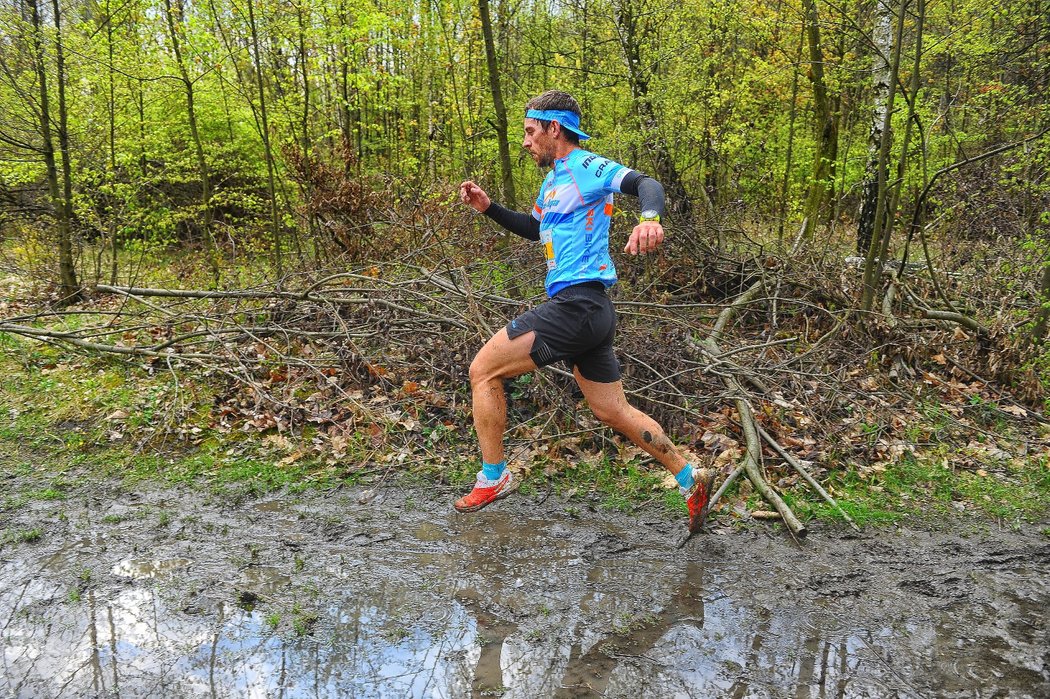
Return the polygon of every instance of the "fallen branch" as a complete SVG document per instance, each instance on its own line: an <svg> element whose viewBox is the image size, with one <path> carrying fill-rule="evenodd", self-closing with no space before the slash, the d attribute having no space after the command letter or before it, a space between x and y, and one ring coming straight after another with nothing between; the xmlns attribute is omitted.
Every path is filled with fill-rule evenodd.
<svg viewBox="0 0 1050 699"><path fill-rule="evenodd" d="M725 492L745 470L745 466L741 464L726 478L711 499L710 504L710 508L713 509L719 501Z"/></svg>
<svg viewBox="0 0 1050 699"><path fill-rule="evenodd" d="M785 450L769 433L759 426L758 430L761 437L787 462L791 465L822 498L838 511L854 530L860 531L859 527L826 490L822 487L802 464Z"/></svg>
<svg viewBox="0 0 1050 699"><path fill-rule="evenodd" d="M777 510L792 533L800 538L805 537L807 531L805 527L779 495L766 483L759 466L761 458L761 444L758 434L758 427L744 391L735 377L722 378L731 394L735 396L734 401L739 415L741 428L744 435L746 448L742 466L755 489ZM711 333L703 342L709 351L718 359L723 354L718 342L725 329L741 307L750 301L762 289L763 283L760 279L730 303L720 314Z"/></svg>
<svg viewBox="0 0 1050 699"><path fill-rule="evenodd" d="M922 309L923 317L927 319L953 322L973 331L982 336L986 337L990 334L987 329L974 319L961 313L949 311L943 311L928 309Z"/></svg>

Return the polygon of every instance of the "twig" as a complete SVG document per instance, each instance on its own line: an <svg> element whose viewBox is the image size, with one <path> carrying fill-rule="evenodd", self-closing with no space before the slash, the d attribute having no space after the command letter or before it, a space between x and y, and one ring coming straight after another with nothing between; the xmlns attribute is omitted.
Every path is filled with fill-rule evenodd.
<svg viewBox="0 0 1050 699"><path fill-rule="evenodd" d="M940 320L954 322L973 331L982 336L987 337L990 335L988 330L975 320L961 313L948 311L943 311L928 309L923 309L922 312L924 318L935 320Z"/></svg>
<svg viewBox="0 0 1050 699"><path fill-rule="evenodd" d="M739 475L745 471L745 466L741 464L726 478L711 499L710 504L710 508L714 508L725 492L739 476Z"/></svg>
<svg viewBox="0 0 1050 699"><path fill-rule="evenodd" d="M822 487L802 464L792 456L767 432L759 425L758 430L761 437L786 461L791 465L822 498L838 511L854 530L860 531L859 527L826 490Z"/></svg>

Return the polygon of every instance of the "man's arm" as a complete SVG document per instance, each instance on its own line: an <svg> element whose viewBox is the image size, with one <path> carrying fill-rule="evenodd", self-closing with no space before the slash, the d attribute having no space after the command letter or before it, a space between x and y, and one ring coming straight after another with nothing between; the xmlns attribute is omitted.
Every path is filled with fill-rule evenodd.
<svg viewBox="0 0 1050 699"><path fill-rule="evenodd" d="M539 241L539 221L529 214L511 211L491 201L487 194L484 190L472 181L464 181L460 187L461 201L479 212L484 214L509 231L529 240Z"/></svg>
<svg viewBox="0 0 1050 699"><path fill-rule="evenodd" d="M620 187L622 193L638 196L643 218L634 228L624 249L628 253L634 255L655 251L663 241L664 233L660 220L664 213L664 189L659 182L634 170L624 177Z"/></svg>
<svg viewBox="0 0 1050 699"><path fill-rule="evenodd" d="M540 222L529 214L510 210L492 201L489 206L483 213L507 230L519 236L532 241L540 240L539 231Z"/></svg>
<svg viewBox="0 0 1050 699"><path fill-rule="evenodd" d="M665 209L665 192L661 184L656 180L636 171L633 171L624 177L620 188L623 193L639 197L640 211L655 211L658 216L662 217Z"/></svg>

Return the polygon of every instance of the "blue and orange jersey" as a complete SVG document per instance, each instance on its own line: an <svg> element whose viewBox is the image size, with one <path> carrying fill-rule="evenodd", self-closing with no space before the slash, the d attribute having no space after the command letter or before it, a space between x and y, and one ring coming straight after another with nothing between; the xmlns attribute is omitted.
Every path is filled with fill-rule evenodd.
<svg viewBox="0 0 1050 699"><path fill-rule="evenodd" d="M543 245L547 268L545 285L548 295L553 296L565 287L582 282L600 281L608 288L617 282L617 275L609 250L609 231L613 209L613 194L619 192L624 177L633 171L623 165L585 150L577 148L563 158L556 160L544 181L532 213L540 223L540 240Z"/></svg>

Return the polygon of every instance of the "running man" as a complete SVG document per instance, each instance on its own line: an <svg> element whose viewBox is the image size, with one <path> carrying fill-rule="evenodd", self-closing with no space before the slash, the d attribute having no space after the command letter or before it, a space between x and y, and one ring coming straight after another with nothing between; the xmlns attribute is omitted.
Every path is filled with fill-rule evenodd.
<svg viewBox="0 0 1050 699"><path fill-rule="evenodd" d="M523 146L541 169L549 169L531 215L509 210L491 201L486 192L471 180L460 184L460 200L511 232L529 240L541 242L547 269L545 284L549 300L512 320L483 346L470 366L474 422L484 463L473 490L454 504L460 512L474 512L512 492L518 484L506 465L503 440L507 420L504 381L559 361L567 361L594 415L658 460L674 475L688 504L690 533L700 530L706 518L716 472L692 466L652 418L628 404L622 385L620 369L613 347L617 315L605 291L618 280L608 247L614 192L638 196L641 207L640 221L631 234L623 251L634 256L655 251L665 238L660 218L664 208L664 189L656 180L579 147L589 136L580 129L581 110L576 100L565 92L552 90L530 100L526 105Z"/></svg>

